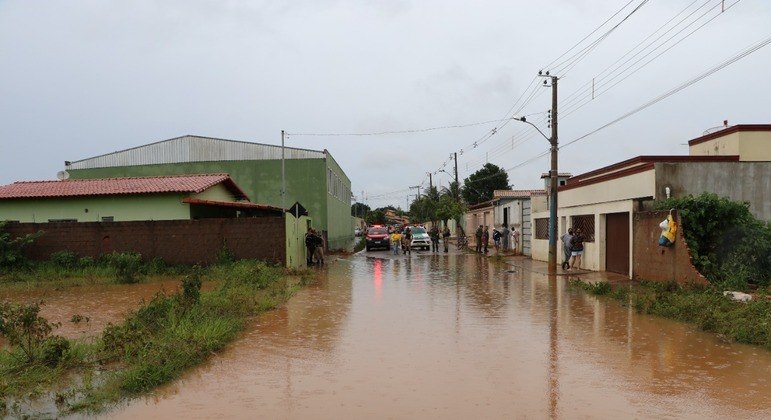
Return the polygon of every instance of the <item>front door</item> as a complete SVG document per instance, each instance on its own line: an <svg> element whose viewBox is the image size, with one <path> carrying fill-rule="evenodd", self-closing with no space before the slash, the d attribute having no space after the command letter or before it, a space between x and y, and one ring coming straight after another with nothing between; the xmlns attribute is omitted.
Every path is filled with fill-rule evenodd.
<svg viewBox="0 0 771 420"><path fill-rule="evenodd" d="M613 213L606 215L606 271L613 272L625 275L629 275L629 249L630 245L629 236L629 212Z"/></svg>

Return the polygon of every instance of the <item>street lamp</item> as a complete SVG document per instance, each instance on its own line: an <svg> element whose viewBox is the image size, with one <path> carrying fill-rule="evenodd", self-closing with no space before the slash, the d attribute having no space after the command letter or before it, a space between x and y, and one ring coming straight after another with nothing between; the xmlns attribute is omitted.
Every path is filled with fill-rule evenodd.
<svg viewBox="0 0 771 420"><path fill-rule="evenodd" d="M557 245L556 241L557 233L557 207L558 203L557 196L558 174L558 142L556 126L556 106L554 106L552 113L552 137L547 137L536 125L526 120L525 116L518 118L512 118L532 126L550 143L551 160L549 198L549 208L550 212L549 223L549 233L548 270L550 274L556 273L557 257ZM554 96L556 100L556 76L552 80L555 93Z"/></svg>

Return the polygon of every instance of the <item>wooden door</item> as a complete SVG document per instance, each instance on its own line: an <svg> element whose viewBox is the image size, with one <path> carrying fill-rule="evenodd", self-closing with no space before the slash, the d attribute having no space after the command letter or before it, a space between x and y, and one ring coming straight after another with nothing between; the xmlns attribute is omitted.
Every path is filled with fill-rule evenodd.
<svg viewBox="0 0 771 420"><path fill-rule="evenodd" d="M606 271L613 272L625 275L629 275L629 250L630 246L629 227L629 212L613 213L606 215Z"/></svg>

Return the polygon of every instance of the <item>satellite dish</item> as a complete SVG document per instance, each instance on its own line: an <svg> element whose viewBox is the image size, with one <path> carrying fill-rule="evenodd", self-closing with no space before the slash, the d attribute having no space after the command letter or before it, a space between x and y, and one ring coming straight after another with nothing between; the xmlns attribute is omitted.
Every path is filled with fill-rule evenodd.
<svg viewBox="0 0 771 420"><path fill-rule="evenodd" d="M67 171L63 170L58 172L57 171L56 178L60 180L64 180L68 179L70 175L69 174Z"/></svg>

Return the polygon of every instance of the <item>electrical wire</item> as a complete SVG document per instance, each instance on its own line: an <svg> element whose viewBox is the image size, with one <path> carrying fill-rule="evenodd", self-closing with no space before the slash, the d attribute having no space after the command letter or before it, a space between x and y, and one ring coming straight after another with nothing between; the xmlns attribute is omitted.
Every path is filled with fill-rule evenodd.
<svg viewBox="0 0 771 420"><path fill-rule="evenodd" d="M577 138L562 145L561 148L565 148L594 134L643 110L671 96L738 61L761 49L771 43L771 37L769 37L751 46L743 51L701 74L674 88L615 119Z"/></svg>
<svg viewBox="0 0 771 420"><path fill-rule="evenodd" d="M574 67L612 33L645 5L650 1L648 0L644 0L619 22L610 29L604 34L596 40L583 49L580 55L579 55L571 62L565 64L564 67L560 65L556 66L552 71L554 73L560 73L562 77L568 74L570 70Z"/></svg>
<svg viewBox="0 0 771 420"><path fill-rule="evenodd" d="M683 32L685 30L697 22L713 9L722 4L719 0L718 3L663 42L615 75L608 80L606 84L621 77L622 78L609 86L596 92L592 98L584 98L579 102L566 106L562 113L564 119L595 99L613 88L617 85L633 75L689 37L696 32L739 3L742 0L736 0L721 12L706 21L665 49L632 71L625 75L624 74L636 65ZM641 53L643 49L622 64L623 65ZM672 28L653 41L655 42L674 28ZM697 10L699 10L705 5L701 5ZM681 20L678 24L684 22Z"/></svg>

